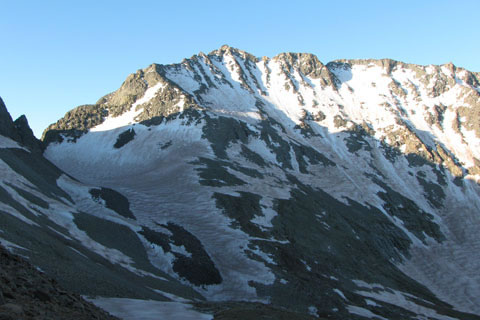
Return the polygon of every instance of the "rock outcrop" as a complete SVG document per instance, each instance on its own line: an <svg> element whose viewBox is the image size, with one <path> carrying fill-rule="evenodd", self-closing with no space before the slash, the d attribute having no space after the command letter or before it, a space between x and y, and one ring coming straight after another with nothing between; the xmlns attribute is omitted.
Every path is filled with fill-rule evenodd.
<svg viewBox="0 0 480 320"><path fill-rule="evenodd" d="M56 319L79 319L88 320L92 319L103 320L113 320L117 318L110 315L103 310L84 300L81 296L64 290L55 280L43 273L37 268L33 266L25 259L8 251L0 245L0 319L5 320Z"/></svg>

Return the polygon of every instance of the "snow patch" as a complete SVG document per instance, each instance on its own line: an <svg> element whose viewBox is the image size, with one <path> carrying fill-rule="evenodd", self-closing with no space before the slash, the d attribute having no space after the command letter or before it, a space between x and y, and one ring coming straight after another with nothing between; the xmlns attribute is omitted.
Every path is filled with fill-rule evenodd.
<svg viewBox="0 0 480 320"><path fill-rule="evenodd" d="M180 302L164 302L160 301L118 298L113 298L99 297L93 298L83 297L87 300L93 303L97 306L107 311L118 318L125 320L135 320L139 319L146 320L156 320L160 319L179 320L213 320L213 315L199 312L193 309L191 305Z"/></svg>
<svg viewBox="0 0 480 320"><path fill-rule="evenodd" d="M345 296L342 291L336 288L332 290L336 293L346 301L348 301L348 300Z"/></svg>
<svg viewBox="0 0 480 320"><path fill-rule="evenodd" d="M28 152L30 152L30 151L22 146L21 146L15 141L9 138L2 135L0 135L0 148L15 148L24 150Z"/></svg>
<svg viewBox="0 0 480 320"><path fill-rule="evenodd" d="M386 289L382 285L376 284L369 284L359 280L354 280L354 283L361 287L373 290L369 291L362 290L356 291L356 293L368 298L372 298L378 301L381 301L399 306L405 309L426 317L432 317L439 320L454 320L456 319L447 316L438 314L435 310L428 308L423 305L416 304L412 299L417 299L422 301L427 304L428 302L407 293L401 292L390 288Z"/></svg>
<svg viewBox="0 0 480 320"><path fill-rule="evenodd" d="M380 320L389 320L385 318L374 313L367 309L361 307L349 305L346 306L349 313L358 315L364 317Z"/></svg>
<svg viewBox="0 0 480 320"><path fill-rule="evenodd" d="M12 253L15 253L15 250L22 250L29 251L29 250L21 246L11 242L5 239L1 238L0 239L0 244Z"/></svg>
<svg viewBox="0 0 480 320"><path fill-rule="evenodd" d="M308 309L309 314L316 317L318 316L318 309L314 306L309 306Z"/></svg>

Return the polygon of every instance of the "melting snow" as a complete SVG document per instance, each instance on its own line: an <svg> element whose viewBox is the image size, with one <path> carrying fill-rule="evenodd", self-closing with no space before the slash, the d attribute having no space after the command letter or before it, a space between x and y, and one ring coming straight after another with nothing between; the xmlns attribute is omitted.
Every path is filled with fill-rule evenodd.
<svg viewBox="0 0 480 320"><path fill-rule="evenodd" d="M2 135L0 135L0 148L15 148L22 149L28 152L30 152L29 150L21 146L15 141Z"/></svg>
<svg viewBox="0 0 480 320"><path fill-rule="evenodd" d="M334 289L332 290L336 293L345 300L347 301L348 300L345 296L341 290L337 289Z"/></svg>
<svg viewBox="0 0 480 320"><path fill-rule="evenodd" d="M16 251L17 249L29 251L29 250L23 247L9 241L5 239L1 238L0 239L0 244L11 252L15 253L15 249Z"/></svg>
<svg viewBox="0 0 480 320"><path fill-rule="evenodd" d="M167 302L148 300L117 298L102 298L104 297L90 298L86 297L86 299L115 316L124 320L135 320L139 319L146 320L156 320L160 319L177 320L209 320L214 319L212 315L193 310L192 306L186 303L176 302Z"/></svg>
<svg viewBox="0 0 480 320"><path fill-rule="evenodd" d="M435 310L428 308L424 305L420 305L412 301L411 298L421 300L425 303L429 302L417 298L409 294L394 290L390 288L386 289L382 285L376 284L369 284L359 280L353 280L358 286L367 289L372 290L370 291L361 290L355 292L365 297L376 299L377 301L381 301L399 306L413 312L426 317L433 317L434 319L445 320L454 320L456 319L447 316L438 314ZM351 310L349 306L349 311L354 314Z"/></svg>
<svg viewBox="0 0 480 320"><path fill-rule="evenodd" d="M372 319L389 320L385 318L374 313L367 309L361 307L349 305L347 305L347 309L349 312L349 313L358 315L363 317L367 317Z"/></svg>
<svg viewBox="0 0 480 320"><path fill-rule="evenodd" d="M456 110L464 103L460 97L465 86L461 74L456 75L457 85L435 98L429 92L433 83L426 87L413 71L396 68L388 76L385 69L373 64L331 70L340 81L338 91L322 84L320 79L309 79L295 71L286 76L280 61L275 59L258 62L252 69L257 85L241 60L237 66L232 56L225 55L224 60L213 58L211 67L200 57L199 62L207 73L198 82L192 78L200 69L168 68L166 76L192 95L200 88L199 82L208 87L199 96L211 117L222 115L237 118L252 124L249 128L259 133L254 125L265 115L281 123L286 133L277 130L282 137L310 146L336 163L336 167L327 169L321 165L310 165L311 176L299 174L295 154L291 153L294 170L290 170L303 183L322 189L346 205L352 199L367 206L377 207L388 216L383 207L383 201L375 194L385 190L371 182L371 176L378 176L378 170L393 188L408 198L414 199L421 209L433 215L444 231L455 227L460 222L448 212L463 211L457 216L478 211L478 187L467 183L462 191L449 181L445 187L447 197L445 209L436 210L423 198L417 195L424 192L414 174L423 169L431 179L432 169L420 167L412 170L406 160L390 161L384 157L380 141L389 142L386 134L409 127L427 145L433 148L438 144L453 152L466 167L474 164L474 158L480 158L480 140L463 126L459 133L451 127L456 122ZM243 250L252 239L240 231L229 228L229 221L220 215L211 197L214 188L199 187L197 174L192 165L186 164L200 156L214 158L208 142L202 139L202 125L184 126L179 119L151 128L135 125L137 143L130 143L116 151L113 146L122 126L130 125L141 110L135 111L136 107L152 98L158 89L152 87L122 116L108 119L72 144L50 145L45 154L59 166L74 176L82 177L88 182L122 189L127 195L141 222L150 225L172 221L186 227L202 241L226 280L224 286L211 286L206 289L207 296L218 299L222 296L234 297L247 292L248 298L255 299L256 293L246 284L252 279L264 283L272 283L276 278L262 263L253 262L246 258ZM256 192L269 199L289 199L292 185L285 185L285 173L271 148L261 139L250 137L247 146L262 157L271 167L265 169L268 174L261 184L253 178L230 171L248 183L246 187L225 188L225 194L237 194L242 191ZM344 144L350 124L361 125L364 121L372 127L376 141L370 141L371 158L365 158L366 151L360 150L354 156ZM470 232L468 236L474 250L454 241L437 250L445 254L452 250L461 257L477 250L477 232ZM263 216L255 216L251 221L263 228L271 228L276 213L270 203L264 202ZM447 107L440 125L428 123L425 119L439 104ZM427 247L405 228L403 221L392 217L392 222L406 232L419 252L433 246ZM302 121L310 124L316 136L305 138L294 127ZM233 147L228 150L228 157L251 169L253 164L242 159ZM350 306L350 312L369 317L381 318L366 309ZM405 303L403 293L383 294L384 299ZM320 121L307 120L304 115L316 115L319 110L327 117ZM477 270L473 263L461 264L466 276ZM421 272L410 265L406 273L422 279ZM346 119L346 128L335 124L335 115ZM445 290L461 292L462 286L454 283ZM160 151L158 145L172 140L172 147ZM448 277L448 268L441 271L434 280ZM464 220L478 226L478 218L474 216ZM464 235L458 231L451 239L463 239ZM478 293L478 287L468 287L470 293ZM436 69L429 65L426 73L433 74ZM215 87L207 84L207 76L215 83ZM191 212L190 203L195 203L196 212ZM397 147L406 152L407 145L403 144ZM417 261L416 267L430 269ZM241 70L245 71L245 79L238 74ZM436 288L431 279L428 288ZM165 266L172 264L166 257ZM212 228L208 233L201 228ZM256 90L251 92L244 84ZM151 253L160 252L156 247ZM215 253L222 247L221 254Z"/></svg>

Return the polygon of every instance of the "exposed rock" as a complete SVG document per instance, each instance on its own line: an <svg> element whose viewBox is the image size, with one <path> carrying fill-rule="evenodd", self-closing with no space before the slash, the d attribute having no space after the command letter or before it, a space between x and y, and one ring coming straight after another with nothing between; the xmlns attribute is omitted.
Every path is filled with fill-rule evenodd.
<svg viewBox="0 0 480 320"><path fill-rule="evenodd" d="M385 319L413 319L424 316L410 310L411 303L428 311L425 317L434 318L438 315L464 319L477 318L456 311L476 297L459 286L442 264L455 253L461 258L471 253L462 249L463 243L478 243L477 236L460 217L477 212L478 184L463 178L478 171L476 166L465 168L478 153L468 145L473 138L467 131L478 127L475 106L478 97L475 78L453 66L415 66L391 60L342 60L323 65L313 54L287 53L262 61L238 49L224 46L208 55L201 53L174 65L152 65L129 76L119 90L103 97L95 105L83 107L61 120L45 134L46 142L68 142L68 154L62 146L50 143L45 154L80 181L117 188L131 201L138 221L130 221L129 204L116 194L109 199L105 188L87 187L95 201L119 213L123 218L90 202L88 195L79 201L83 209L73 212L75 226L98 247L114 250L107 271L127 264L150 281L161 276L159 292L166 288L184 291L174 279L209 299L209 294L268 300L272 306L241 305L238 310L221 310L215 317L282 317L276 308L287 308L291 318L306 318L310 314L323 317L355 319L350 306ZM7 185L0 190L5 202L29 219L38 221L17 198L40 204L36 209L51 208L24 190ZM109 293L162 299L143 284L130 287L121 273L119 290L103 290ZM91 127L124 113L132 111L114 132L88 132ZM95 137L101 137L109 148L81 154ZM35 296L39 301L55 298L49 291L38 287ZM459 277L474 275L476 267L459 268ZM102 260L82 247L82 260ZM138 163L127 163L137 152L146 154ZM401 268L416 258L415 272ZM449 101L446 95L458 95L464 105ZM433 287L423 282L433 278L437 282ZM431 264L440 270L431 275ZM451 208L459 208L457 214L451 215ZM408 303L399 303L400 294ZM4 292L6 299L14 293ZM447 226L440 229L439 220ZM87 212L94 207L100 212Z"/></svg>
<svg viewBox="0 0 480 320"><path fill-rule="evenodd" d="M0 319L61 319L117 319L83 299L79 295L67 292L60 287L57 282L39 271L28 262L22 258L12 254L0 246L0 289ZM9 293L2 296L1 291Z"/></svg>
<svg viewBox="0 0 480 320"><path fill-rule="evenodd" d="M8 137L26 147L32 151L38 153L42 152L42 142L35 137L28 123L27 118L23 115L13 122L11 117L3 101L0 96L0 135Z"/></svg>
<svg viewBox="0 0 480 320"><path fill-rule="evenodd" d="M113 116L117 116L128 110L130 106L134 103L136 99L141 98L148 86L143 79L145 72L142 70L138 70L137 72L128 76L119 89L108 98L108 103L110 107L110 111L109 113Z"/></svg>
<svg viewBox="0 0 480 320"><path fill-rule="evenodd" d="M132 128L133 129L129 129L123 132L119 135L115 144L114 143L114 148L118 149L122 147L134 139L135 134L135 130Z"/></svg>
<svg viewBox="0 0 480 320"><path fill-rule="evenodd" d="M130 209L130 204L127 198L118 192L112 189L108 188L93 188L89 190L89 192L94 200L98 202L104 201L106 207L114 211L120 215L124 217L132 219L136 219L134 215Z"/></svg>
<svg viewBox="0 0 480 320"><path fill-rule="evenodd" d="M0 135L2 135L10 138L16 141L20 141L20 138L14 124L12 119L1 97L0 98Z"/></svg>
<svg viewBox="0 0 480 320"><path fill-rule="evenodd" d="M348 123L348 121L344 119L341 115L335 115L334 118L334 124L336 128L346 127Z"/></svg>
<svg viewBox="0 0 480 320"><path fill-rule="evenodd" d="M288 74L294 70L297 69L305 76L321 80L324 86L332 86L335 88L336 83L336 79L327 66L320 62L316 56L312 54L304 53L283 53L274 57L273 59L283 61L285 64L285 71L288 71Z"/></svg>
<svg viewBox="0 0 480 320"><path fill-rule="evenodd" d="M102 123L109 112L104 105L94 104L96 105L82 105L66 113L64 117L56 122L55 124L51 124L43 133L42 140L46 145L53 142L62 142L65 137L70 137L74 141L89 129Z"/></svg>
<svg viewBox="0 0 480 320"><path fill-rule="evenodd" d="M172 223L163 226L173 233L170 239L175 246L183 246L187 252L191 254L190 256L174 252L173 253L176 259L173 264L174 271L182 277L186 279L191 283L198 286L201 285L209 285L220 284L223 279L215 265L199 240L192 234L182 227Z"/></svg>
<svg viewBox="0 0 480 320"><path fill-rule="evenodd" d="M318 111L316 115L314 116L314 120L318 122L322 121L326 119L326 116L322 111Z"/></svg>
<svg viewBox="0 0 480 320"><path fill-rule="evenodd" d="M34 152L42 152L42 145L41 141L36 138L33 133L28 123L28 121L24 114L14 121L15 127L19 136L19 139L22 144Z"/></svg>
<svg viewBox="0 0 480 320"><path fill-rule="evenodd" d="M25 314L23 309L21 305L16 304L12 303L7 303L0 306L0 315L1 317L3 313L4 314L8 316L13 316L19 318L23 318L23 317Z"/></svg>

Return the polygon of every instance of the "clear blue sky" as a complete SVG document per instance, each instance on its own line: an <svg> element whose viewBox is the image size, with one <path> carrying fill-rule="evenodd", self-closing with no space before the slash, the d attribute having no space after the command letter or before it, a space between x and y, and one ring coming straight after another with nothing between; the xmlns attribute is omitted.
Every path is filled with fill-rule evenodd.
<svg viewBox="0 0 480 320"><path fill-rule="evenodd" d="M47 1L2 0L1 4L0 33L0 93L14 119L25 113L37 137L51 123L63 116L65 112L81 104L95 103L101 96L117 89L129 74L154 62L164 64L176 63L201 51L208 53L224 44L239 48L258 56L272 56L286 51L315 53L323 63L340 58L389 58L417 64L440 64L450 62L473 71L480 71L480 55L479 26L480 0L362 1L281 1L207 1L101 1Z"/></svg>

